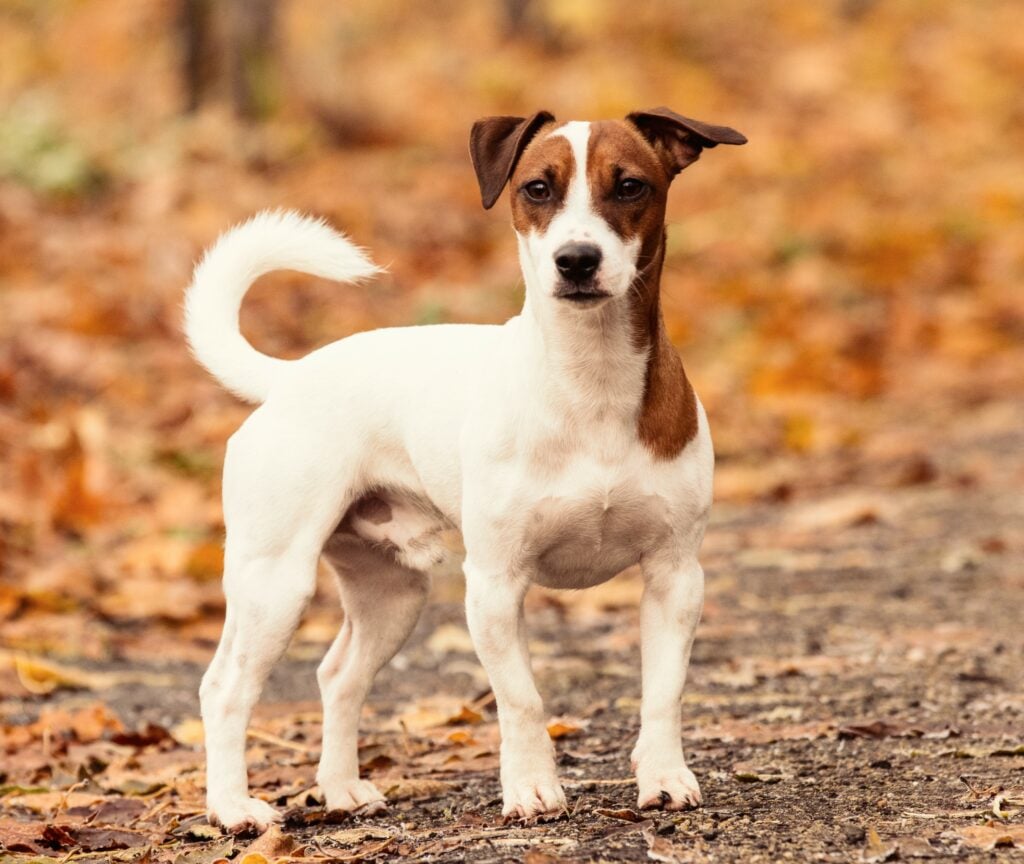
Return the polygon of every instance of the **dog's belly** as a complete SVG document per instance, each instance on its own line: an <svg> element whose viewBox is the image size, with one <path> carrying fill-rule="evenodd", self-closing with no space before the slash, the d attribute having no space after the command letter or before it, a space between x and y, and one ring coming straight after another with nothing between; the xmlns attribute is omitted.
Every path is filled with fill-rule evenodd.
<svg viewBox="0 0 1024 864"><path fill-rule="evenodd" d="M542 499L532 509L523 563L538 584L551 588L568 589L589 587L606 581L625 569L638 563L645 552L658 547L670 532L667 503L660 496L640 493L634 490L620 489L582 497L553 497Z"/></svg>
<svg viewBox="0 0 1024 864"><path fill-rule="evenodd" d="M448 549L441 534L452 526L436 508L426 500L405 491L388 489L369 492L357 499L349 509L335 533L340 541L353 535L385 552L391 553L402 565L418 570L423 570L440 563L446 556Z"/></svg>

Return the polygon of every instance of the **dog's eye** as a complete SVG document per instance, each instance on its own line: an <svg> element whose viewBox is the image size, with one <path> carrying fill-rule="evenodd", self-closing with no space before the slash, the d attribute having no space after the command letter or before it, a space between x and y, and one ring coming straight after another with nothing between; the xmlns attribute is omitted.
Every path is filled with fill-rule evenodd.
<svg viewBox="0 0 1024 864"><path fill-rule="evenodd" d="M633 178L625 178L620 180L616 188L616 195L620 200L629 201L638 199L646 190L647 186L644 182Z"/></svg>
<svg viewBox="0 0 1024 864"><path fill-rule="evenodd" d="M551 190L549 184L545 181L538 180L527 183L523 188L526 194L531 200L539 202L549 199L551 195Z"/></svg>

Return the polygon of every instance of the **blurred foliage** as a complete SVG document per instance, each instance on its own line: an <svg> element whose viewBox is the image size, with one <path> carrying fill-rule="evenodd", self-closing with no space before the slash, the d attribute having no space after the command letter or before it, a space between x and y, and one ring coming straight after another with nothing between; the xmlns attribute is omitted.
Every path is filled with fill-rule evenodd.
<svg viewBox="0 0 1024 864"><path fill-rule="evenodd" d="M212 383L188 356L180 332L180 300L195 258L223 229L259 209L286 205L321 214L369 248L390 273L368 287L340 287L287 273L261 280L243 309L243 329L265 350L292 357L359 329L436 321L500 321L518 311L520 279L505 201L483 212L467 156L468 128L479 115L551 109L561 118L617 116L658 103L747 133L747 147L709 152L678 179L670 201L669 253L662 293L668 326L711 417L719 456L718 497L723 503L800 496L840 485L931 481L954 488L977 465L930 465L930 442L1019 399L1024 385L1024 100L1024 35L1017 1L824 0L820 2L534 0L520 17L501 2L411 4L394 0L282 0L276 13L274 94L260 123L236 119L228 81L215 77L196 110L188 114L178 4L167 0L0 0L0 453L0 616L9 645L100 655L116 650L119 623L157 619L215 634L221 603L209 552L222 531L217 474L224 441L248 412Z"/></svg>
<svg viewBox="0 0 1024 864"><path fill-rule="evenodd" d="M61 126L52 106L48 101L29 94L16 102L0 119L0 176L20 181L38 193L71 196L80 196L96 190L101 184L103 175L84 150Z"/></svg>

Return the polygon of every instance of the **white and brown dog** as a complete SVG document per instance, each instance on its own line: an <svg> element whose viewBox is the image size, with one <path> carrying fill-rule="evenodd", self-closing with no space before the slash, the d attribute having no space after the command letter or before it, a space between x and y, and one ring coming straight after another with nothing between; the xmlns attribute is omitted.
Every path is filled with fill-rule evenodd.
<svg viewBox="0 0 1024 864"><path fill-rule="evenodd" d="M712 499L713 450L705 414L666 335L659 302L659 283L665 251L665 208L670 181L708 147L746 142L735 130L694 121L663 108L630 114L624 121L556 123L551 114L485 118L472 126L471 152L485 208L490 208L508 183L526 293L523 313L500 326L444 325L376 330L351 336L291 362L258 353L240 334L237 312L251 282L265 272L287 268L351 283L378 271L362 252L323 223L287 213L260 215L223 236L198 266L186 301L187 337L197 358L236 395L261 404L229 441L224 472L226 622L221 642L200 689L206 736L209 817L229 829L261 828L280 818L274 807L248 795L245 757L246 727L269 671L285 649L314 590L318 559L323 555L337 572L345 622L317 672L323 699L323 748L317 778L329 810L352 811L382 807L382 793L358 775L357 734L361 708L375 675L409 636L429 590L426 571L443 553L439 532L456 526L464 537L467 623L494 690L500 725L503 814L526 817L562 811L566 805L529 660L523 617L523 596L531 584L574 589L595 585L638 563L643 575L641 729L633 754L641 807L683 808L700 804L699 785L684 761L680 730L681 695L703 595L703 573L697 557Z"/></svg>

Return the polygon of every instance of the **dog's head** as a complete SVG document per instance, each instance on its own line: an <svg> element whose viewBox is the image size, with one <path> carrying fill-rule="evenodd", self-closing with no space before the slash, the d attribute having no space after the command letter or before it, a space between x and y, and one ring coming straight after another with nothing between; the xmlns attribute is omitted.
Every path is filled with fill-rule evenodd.
<svg viewBox="0 0 1024 864"><path fill-rule="evenodd" d="M630 113L624 120L557 124L552 114L542 110L531 117L488 117L475 122L471 134L471 153L485 209L493 206L506 184L510 186L513 220L529 284L531 275L540 291L568 307L587 310L628 292L638 273L658 255L663 239L667 191L674 176L700 156L701 150L723 144L744 144L747 138L733 129L689 119L664 108Z"/></svg>

